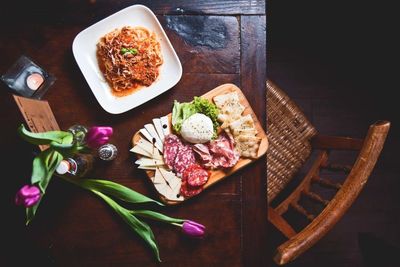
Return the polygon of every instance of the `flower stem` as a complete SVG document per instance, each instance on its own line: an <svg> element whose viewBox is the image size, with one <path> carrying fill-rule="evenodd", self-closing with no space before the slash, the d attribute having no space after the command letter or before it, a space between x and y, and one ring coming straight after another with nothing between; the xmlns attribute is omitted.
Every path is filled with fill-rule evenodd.
<svg viewBox="0 0 400 267"><path fill-rule="evenodd" d="M148 210L131 210L130 213L141 217L150 219L158 221L172 224L181 226L181 224L185 221L184 219L174 218L167 216L158 212L156 212Z"/></svg>

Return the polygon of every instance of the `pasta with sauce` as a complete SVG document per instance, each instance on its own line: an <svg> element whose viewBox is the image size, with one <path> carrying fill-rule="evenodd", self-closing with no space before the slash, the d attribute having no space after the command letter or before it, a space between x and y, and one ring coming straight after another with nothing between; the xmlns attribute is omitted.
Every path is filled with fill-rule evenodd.
<svg viewBox="0 0 400 267"><path fill-rule="evenodd" d="M118 96L123 96L132 92L133 90L142 86L150 86L156 80L159 75L159 68L163 63L163 58L161 53L160 44L157 40L155 33L151 32L147 29L143 27L134 27L126 26L120 29L116 29L102 37L97 45L97 55L101 71L112 89L114 94Z"/></svg>

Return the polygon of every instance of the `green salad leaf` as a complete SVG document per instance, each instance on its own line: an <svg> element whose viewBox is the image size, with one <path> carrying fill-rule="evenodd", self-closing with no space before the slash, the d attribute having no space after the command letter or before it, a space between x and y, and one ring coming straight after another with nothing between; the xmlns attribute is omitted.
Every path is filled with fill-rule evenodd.
<svg viewBox="0 0 400 267"><path fill-rule="evenodd" d="M219 110L216 105L212 103L208 100L200 97L194 97L193 104L198 113L201 113L207 116L211 119L213 123L214 133L214 138L216 138L217 134L217 130L220 125L220 124L217 118L218 118Z"/></svg>
<svg viewBox="0 0 400 267"><path fill-rule="evenodd" d="M194 97L194 100L190 102L185 102L181 103L175 100L172 113L172 125L175 132L180 133L183 121L184 121L192 115L196 113L201 113L207 116L211 119L213 123L214 133L214 139L217 135L217 130L220 125L217 119L219 112L219 110L215 104L204 98L198 97Z"/></svg>
<svg viewBox="0 0 400 267"><path fill-rule="evenodd" d="M179 103L179 102L175 100L174 103L172 115L172 121L173 129L178 133L180 133L181 127L184 120L185 120L192 115L196 113L197 113L197 111L194 105L190 103L185 102L183 103Z"/></svg>

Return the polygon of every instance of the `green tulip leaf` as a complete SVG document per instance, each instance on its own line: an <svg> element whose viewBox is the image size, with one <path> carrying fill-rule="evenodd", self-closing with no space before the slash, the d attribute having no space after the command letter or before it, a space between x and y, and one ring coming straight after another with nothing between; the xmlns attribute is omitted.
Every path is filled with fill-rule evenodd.
<svg viewBox="0 0 400 267"><path fill-rule="evenodd" d="M55 170L63 158L63 156L59 153L56 151L52 151L51 154L52 154L51 157L52 157L50 161L51 164L51 168L50 166L46 166L46 174L41 180L39 183L39 186L43 194L44 194L49 183Z"/></svg>
<svg viewBox="0 0 400 267"><path fill-rule="evenodd" d="M182 219L179 219L170 217L160 213L148 210L134 210L130 212L132 213L131 214L142 217L158 221L169 223L182 223L186 220Z"/></svg>
<svg viewBox="0 0 400 267"><path fill-rule="evenodd" d="M33 165L31 179L31 183L34 184L39 183L47 174L47 168L45 160L45 153L41 152L38 156L35 157L33 161Z"/></svg>
<svg viewBox="0 0 400 267"><path fill-rule="evenodd" d="M63 131L51 131L39 133L33 133L29 131L25 128L23 124L20 124L22 125L18 128L18 132L23 139L32 144L37 145L43 145L50 144L53 140L54 142L63 143L64 138L67 141L71 140L72 143L73 137L72 133Z"/></svg>
<svg viewBox="0 0 400 267"><path fill-rule="evenodd" d="M103 193L117 198L123 201L130 203L152 203L156 204L160 206L164 206L164 204L147 197L129 188L114 182L109 181L105 180L87 179L75 179L64 176L61 176L65 179L86 189L99 191Z"/></svg>
<svg viewBox="0 0 400 267"><path fill-rule="evenodd" d="M50 149L46 149L48 150L43 151L34 159L33 163L33 167L31 179L32 184L37 184L42 192L42 196L38 203L33 206L26 209L26 224L28 225L33 219L35 215L39 205L46 191L48 185L57 167L63 158L61 154L56 151Z"/></svg>
<svg viewBox="0 0 400 267"><path fill-rule="evenodd" d="M34 206L27 208L26 209L26 225L28 225L33 219L36 213L38 207L41 201L41 198Z"/></svg>
<svg viewBox="0 0 400 267"><path fill-rule="evenodd" d="M120 216L128 225L132 229L149 245L156 257L159 262L162 262L159 255L159 251L155 239L154 235L149 225L141 221L130 213L132 212L122 207L117 203L113 200L107 196L95 190L90 190L99 196L114 209L116 213L120 215Z"/></svg>

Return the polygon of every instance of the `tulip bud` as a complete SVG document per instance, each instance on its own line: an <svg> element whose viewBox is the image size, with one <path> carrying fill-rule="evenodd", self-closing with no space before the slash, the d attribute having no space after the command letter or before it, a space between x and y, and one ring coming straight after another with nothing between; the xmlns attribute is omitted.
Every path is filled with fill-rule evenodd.
<svg viewBox="0 0 400 267"><path fill-rule="evenodd" d="M102 145L106 144L113 133L113 129L114 128L110 127L95 126L90 128L85 137L85 142L88 147L93 148L97 148L101 146Z"/></svg>
<svg viewBox="0 0 400 267"><path fill-rule="evenodd" d="M18 205L23 205L26 207L30 207L35 205L39 200L41 196L41 194L40 190L37 186L33 185L32 186L28 185L24 185L17 193L15 199L15 204Z"/></svg>
<svg viewBox="0 0 400 267"><path fill-rule="evenodd" d="M183 223L182 227L182 231L187 235L193 237L200 238L204 236L205 234L205 226L202 225L193 221L187 220Z"/></svg>

